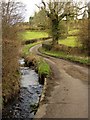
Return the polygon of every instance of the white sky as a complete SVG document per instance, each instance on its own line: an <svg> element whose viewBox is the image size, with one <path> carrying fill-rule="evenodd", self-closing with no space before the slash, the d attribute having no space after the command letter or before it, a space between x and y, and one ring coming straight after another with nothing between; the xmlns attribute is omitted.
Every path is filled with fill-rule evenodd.
<svg viewBox="0 0 90 120"><path fill-rule="evenodd" d="M34 12L38 10L37 6L35 4L39 5L41 2L41 0L18 0L22 2L26 5L26 11L27 9L25 17L25 21L29 21L29 17L34 15Z"/></svg>
<svg viewBox="0 0 90 120"><path fill-rule="evenodd" d="M29 17L34 15L34 12L38 10L37 6L34 4L40 5L41 1L42 0L17 0L23 2L26 6L27 12L26 10L25 21L29 21ZM82 1L90 1L90 0L81 0ZM79 0L75 0L73 1L78 1L76 2L81 1ZM46 1L48 0L44 0ZM62 1L63 1L64 0L62 0Z"/></svg>

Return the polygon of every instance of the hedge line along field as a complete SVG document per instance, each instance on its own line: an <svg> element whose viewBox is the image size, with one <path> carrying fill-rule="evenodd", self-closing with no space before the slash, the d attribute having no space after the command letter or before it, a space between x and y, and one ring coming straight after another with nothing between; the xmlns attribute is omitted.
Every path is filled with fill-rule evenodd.
<svg viewBox="0 0 90 120"><path fill-rule="evenodd" d="M39 52L40 52L47 55L54 57L63 59L67 60L78 63L86 65L88 65L89 67L90 63L90 58L89 58L85 56L81 56L83 57L79 56L77 56L64 53L66 52L56 51L51 51L53 50L50 51L43 48L39 48Z"/></svg>
<svg viewBox="0 0 90 120"><path fill-rule="evenodd" d="M47 32L41 31L33 31L28 30L21 32L20 36L21 34L22 37L22 41L30 40L31 39L35 39L47 37L49 36ZM59 44L63 44L68 46L75 47L81 44L76 41L78 40L77 36L73 36L73 35L74 34L79 32L77 30L73 30L68 32L70 33L68 34L72 34L72 35L72 36L68 36L68 37L64 39L60 39L59 42Z"/></svg>

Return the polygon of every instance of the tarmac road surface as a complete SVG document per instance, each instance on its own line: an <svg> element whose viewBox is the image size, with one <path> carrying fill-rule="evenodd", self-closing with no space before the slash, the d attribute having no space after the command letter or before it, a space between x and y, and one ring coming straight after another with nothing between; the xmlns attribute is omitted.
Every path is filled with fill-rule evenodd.
<svg viewBox="0 0 90 120"><path fill-rule="evenodd" d="M47 79L46 91L45 96L45 100L42 102L41 103L37 112L35 118L88 118L88 86L89 88L88 81L88 68L68 61L52 57L47 56L42 54L38 52L38 48L42 45L40 44L41 45L37 45L30 49L31 52L38 55L43 57L50 65L53 73L52 76L52 78Z"/></svg>

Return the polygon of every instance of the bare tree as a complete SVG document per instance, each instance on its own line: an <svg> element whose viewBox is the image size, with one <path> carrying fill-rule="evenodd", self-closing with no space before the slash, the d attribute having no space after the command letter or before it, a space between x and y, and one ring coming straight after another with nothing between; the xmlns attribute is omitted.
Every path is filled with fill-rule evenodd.
<svg viewBox="0 0 90 120"><path fill-rule="evenodd" d="M64 18L68 18L68 16L72 16L73 14L73 12L70 7L71 6L71 2L61 2L58 0L52 0L54 1L49 0L49 2L47 3L42 0L43 7L42 5L41 9L44 9L46 13L50 20L51 24L51 34L53 39L52 42L53 46L54 45L58 43L59 35L59 25L60 21Z"/></svg>
<svg viewBox="0 0 90 120"><path fill-rule="evenodd" d="M83 9L76 6L75 5L72 1L73 0L70 0L66 2L65 1L63 2L59 2L62 0L49 0L49 2L47 2L47 3L42 0L42 5L44 6L39 7L41 6L38 6L39 8L44 9L46 13L50 20L51 24L52 28L51 26L52 34L52 39L53 37L52 43L53 45L58 44L59 34L59 30L58 32L59 28L59 22L63 20L64 19L68 20L70 18L68 17L73 17L78 15L77 9L78 10L79 10ZM83 13L78 14L80 15Z"/></svg>
<svg viewBox="0 0 90 120"><path fill-rule="evenodd" d="M16 24L23 21L24 20L25 6L24 4L20 2L16 2L15 0L8 0L8 2L2 1L2 36L3 38L7 38L11 39L13 38L9 38L14 35L14 32L15 34L17 32L16 28Z"/></svg>
<svg viewBox="0 0 90 120"><path fill-rule="evenodd" d="M15 0L8 0L8 2L2 1L2 21L3 21L11 25L16 24L18 22L22 22L24 20L24 16L23 16L25 12L25 5L22 4L24 3L19 2L15 2Z"/></svg>

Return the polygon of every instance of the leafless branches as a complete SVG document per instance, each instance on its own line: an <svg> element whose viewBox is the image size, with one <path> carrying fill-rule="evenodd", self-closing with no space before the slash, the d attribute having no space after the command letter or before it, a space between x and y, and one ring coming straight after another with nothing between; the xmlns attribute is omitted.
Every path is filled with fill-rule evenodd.
<svg viewBox="0 0 90 120"><path fill-rule="evenodd" d="M7 22L7 23L12 25L18 23L16 22L21 22L24 18L23 14L25 13L25 5L24 5L20 2L15 2L14 0L10 0L7 2L2 1L2 21Z"/></svg>

